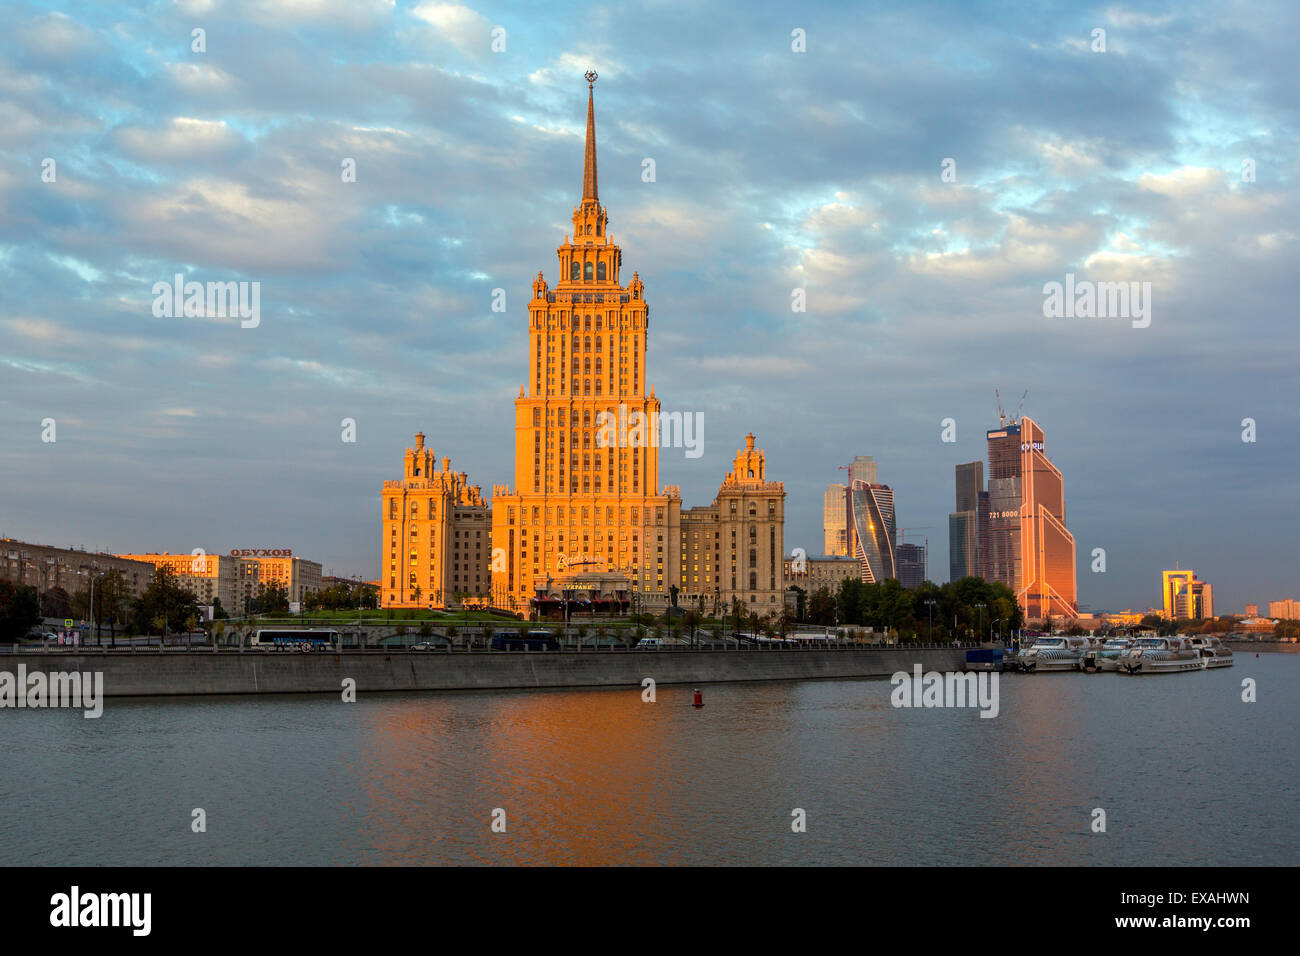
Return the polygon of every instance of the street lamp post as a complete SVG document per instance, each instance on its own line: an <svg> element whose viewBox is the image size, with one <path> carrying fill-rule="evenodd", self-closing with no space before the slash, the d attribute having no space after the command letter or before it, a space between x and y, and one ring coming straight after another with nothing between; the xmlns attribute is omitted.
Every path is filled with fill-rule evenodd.
<svg viewBox="0 0 1300 956"><path fill-rule="evenodd" d="M924 602L928 605L929 611L929 623L928 642L933 643L932 635L933 625L933 616L935 601L934 599L928 599Z"/></svg>
<svg viewBox="0 0 1300 956"><path fill-rule="evenodd" d="M987 605L984 603L978 603L975 605L979 610L979 622L978 626L977 633L982 633L982 614L983 610Z"/></svg>

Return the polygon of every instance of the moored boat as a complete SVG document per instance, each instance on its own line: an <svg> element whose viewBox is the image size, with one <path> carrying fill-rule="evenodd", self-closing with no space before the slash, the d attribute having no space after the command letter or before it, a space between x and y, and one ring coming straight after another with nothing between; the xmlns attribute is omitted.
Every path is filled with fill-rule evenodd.
<svg viewBox="0 0 1300 956"><path fill-rule="evenodd" d="M1146 673L1166 673L1206 669L1206 660L1181 637L1144 637L1134 640L1133 645L1118 657L1118 670L1123 673L1133 674Z"/></svg>
<svg viewBox="0 0 1300 956"><path fill-rule="evenodd" d="M1040 636L1031 647L1021 651L1016 659L1017 669L1026 672L1076 670L1080 669L1083 656L1087 649L1087 639L1082 637L1058 636Z"/></svg>
<svg viewBox="0 0 1300 956"><path fill-rule="evenodd" d="M1193 636L1188 638L1188 643L1204 661L1207 669L1233 666L1233 653L1218 636L1209 635L1207 636Z"/></svg>
<svg viewBox="0 0 1300 956"><path fill-rule="evenodd" d="M1133 645L1133 639L1126 637L1107 638L1099 647L1089 649L1085 654L1083 664L1083 669L1098 672L1119 670L1119 657Z"/></svg>

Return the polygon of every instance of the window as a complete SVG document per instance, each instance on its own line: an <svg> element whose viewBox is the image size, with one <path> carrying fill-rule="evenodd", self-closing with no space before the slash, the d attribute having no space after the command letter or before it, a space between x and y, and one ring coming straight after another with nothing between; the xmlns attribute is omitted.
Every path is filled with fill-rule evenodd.
<svg viewBox="0 0 1300 956"><path fill-rule="evenodd" d="M597 279L603 282L606 278L606 263L602 261L597 264Z"/></svg>
<svg viewBox="0 0 1300 956"><path fill-rule="evenodd" d="M578 281L580 277L580 264L575 260L571 265L571 281Z"/></svg>
<svg viewBox="0 0 1300 956"><path fill-rule="evenodd" d="M593 277L593 265L591 262L587 262L584 267L584 279L590 281Z"/></svg>

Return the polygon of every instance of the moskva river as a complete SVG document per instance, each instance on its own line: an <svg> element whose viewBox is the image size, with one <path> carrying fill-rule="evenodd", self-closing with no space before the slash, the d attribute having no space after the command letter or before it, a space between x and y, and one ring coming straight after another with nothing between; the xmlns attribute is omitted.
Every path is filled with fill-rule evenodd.
<svg viewBox="0 0 1300 956"><path fill-rule="evenodd" d="M1237 652L1235 667L1214 671L1133 677L1109 674L1000 675L997 717L981 718L978 708L894 707L889 680L705 685L702 708L691 707L693 687L659 687L651 704L638 689L362 695L355 704L324 696L109 699L97 720L77 710L0 710L5 742L0 772L0 865L697 864L877 864L1300 865L1300 654ZM1254 681L1256 702L1242 701L1245 679Z"/></svg>

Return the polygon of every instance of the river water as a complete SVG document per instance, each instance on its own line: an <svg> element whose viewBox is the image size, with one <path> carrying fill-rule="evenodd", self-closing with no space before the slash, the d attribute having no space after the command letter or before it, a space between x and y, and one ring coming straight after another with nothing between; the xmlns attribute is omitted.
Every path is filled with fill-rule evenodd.
<svg viewBox="0 0 1300 956"><path fill-rule="evenodd" d="M375 694L351 703L323 696L109 699L99 720L68 710L0 710L5 740L0 776L0 865L699 864L881 864L1300 865L1300 745L1300 654L1238 653L1236 667L1214 671L1139 677L1079 674L1000 675L998 717L982 719L975 709L892 707L886 679L707 685L702 710L691 707L691 687L659 687L653 704L637 690ZM1244 678L1256 681L1258 702L1241 701ZM207 832L192 832L193 810L202 808ZM1092 832L1095 808L1105 811L1105 832ZM795 809L805 812L806 832L792 831ZM505 832L492 832L493 811L504 817Z"/></svg>

